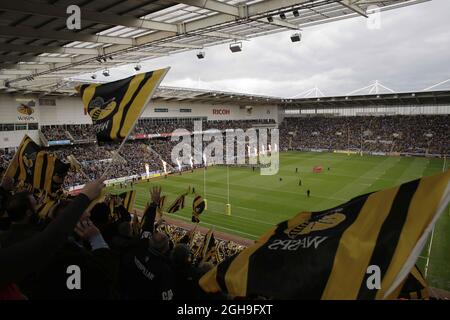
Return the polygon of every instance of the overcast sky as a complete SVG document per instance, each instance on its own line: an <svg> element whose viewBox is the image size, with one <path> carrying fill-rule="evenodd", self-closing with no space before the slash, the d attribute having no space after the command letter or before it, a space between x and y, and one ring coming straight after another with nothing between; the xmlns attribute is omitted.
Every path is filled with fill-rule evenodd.
<svg viewBox="0 0 450 320"><path fill-rule="evenodd" d="M199 60L196 56L196 50L148 61L142 64L145 71L167 66L172 68L161 85L240 92L287 97L292 97L317 85L325 95L344 95L354 90L368 85L376 79L388 87L396 91L420 90L450 78L450 0L431 0L433 1L381 13L381 29L375 30L369 29L365 18L355 18L304 29L302 41L294 43L289 40L292 30L243 42L243 51L239 53L230 53L229 44L206 48L206 58ZM445 88L450 88L449 82Z"/></svg>

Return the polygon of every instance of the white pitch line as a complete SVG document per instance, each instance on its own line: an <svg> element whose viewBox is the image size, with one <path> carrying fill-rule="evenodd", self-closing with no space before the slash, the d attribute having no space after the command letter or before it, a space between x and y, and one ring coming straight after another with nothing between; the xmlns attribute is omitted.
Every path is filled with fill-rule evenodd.
<svg viewBox="0 0 450 320"><path fill-rule="evenodd" d="M233 229L227 228L222 226L204 222L201 223L203 224L216 227L218 229L223 229L234 232L251 236L257 238L259 237L256 235L240 231ZM189 219L179 215L167 213L165 213L165 214L179 218L186 221L191 222Z"/></svg>

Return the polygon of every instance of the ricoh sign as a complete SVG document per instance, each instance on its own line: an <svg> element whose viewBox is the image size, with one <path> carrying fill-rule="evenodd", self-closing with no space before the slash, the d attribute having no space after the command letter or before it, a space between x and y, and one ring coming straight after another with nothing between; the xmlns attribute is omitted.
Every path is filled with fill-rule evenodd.
<svg viewBox="0 0 450 320"><path fill-rule="evenodd" d="M214 115L230 115L230 109L214 109L212 110L213 114Z"/></svg>

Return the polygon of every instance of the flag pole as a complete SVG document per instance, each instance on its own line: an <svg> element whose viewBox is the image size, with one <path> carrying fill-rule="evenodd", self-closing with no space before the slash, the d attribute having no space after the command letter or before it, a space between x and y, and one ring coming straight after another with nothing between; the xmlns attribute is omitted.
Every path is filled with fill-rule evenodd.
<svg viewBox="0 0 450 320"><path fill-rule="evenodd" d="M170 67L168 67L164 69L163 73L156 84L152 90L149 94L138 117L134 120L134 122L126 136L122 141L118 149L116 150L111 162L109 164L106 169L103 173L101 177L103 178L106 177L114 162L118 157L120 151L133 130L135 126L145 109L154 93L159 86L162 81L167 73L169 71Z"/></svg>
<svg viewBox="0 0 450 320"><path fill-rule="evenodd" d="M105 178L114 163L118 158L120 150L121 150L129 136L133 130L135 125L138 118L137 118L135 122L127 135L122 141L117 150L115 150L115 152L110 162L105 170L102 175L101 178Z"/></svg>

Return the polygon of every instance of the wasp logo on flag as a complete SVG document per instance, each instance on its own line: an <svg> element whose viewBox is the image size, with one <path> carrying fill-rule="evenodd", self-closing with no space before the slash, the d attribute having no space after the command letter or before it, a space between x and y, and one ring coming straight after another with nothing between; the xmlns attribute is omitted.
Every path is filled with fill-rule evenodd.
<svg viewBox="0 0 450 320"><path fill-rule="evenodd" d="M328 212L321 214L315 215L311 215L311 213L305 213L299 216L300 220L299 223L289 228L284 231L290 239L295 239L300 236L312 233L312 232L326 230L335 227L346 219L345 215L341 213L333 211L334 212Z"/></svg>
<svg viewBox="0 0 450 320"><path fill-rule="evenodd" d="M98 121L106 118L112 113L116 111L117 105L114 97L111 99L105 102L103 98L99 96L98 96L89 103L88 108L88 112L91 117L93 121Z"/></svg>

